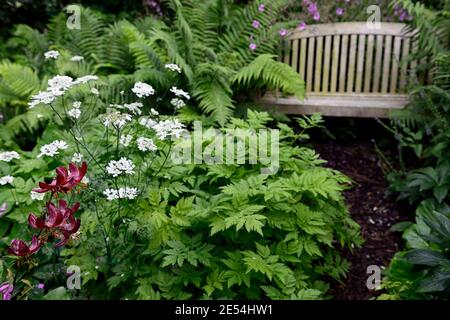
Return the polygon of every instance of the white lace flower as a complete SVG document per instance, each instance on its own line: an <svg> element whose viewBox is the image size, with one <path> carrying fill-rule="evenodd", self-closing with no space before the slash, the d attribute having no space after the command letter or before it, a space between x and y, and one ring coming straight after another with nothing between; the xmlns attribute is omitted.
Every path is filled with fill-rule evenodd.
<svg viewBox="0 0 450 320"><path fill-rule="evenodd" d="M152 86L142 82L137 82L132 89L132 92L136 94L139 98L150 96L154 94L155 92L155 91Z"/></svg>
<svg viewBox="0 0 450 320"><path fill-rule="evenodd" d="M165 68L175 72L181 73L181 68L176 64L167 64L166 63Z"/></svg>
<svg viewBox="0 0 450 320"><path fill-rule="evenodd" d="M46 91L40 91L39 93L31 97L31 101L28 104L30 109L34 108L37 105L41 103L48 104L52 103L55 99L56 97L53 93Z"/></svg>
<svg viewBox="0 0 450 320"><path fill-rule="evenodd" d="M42 156L46 156L53 157L58 154L60 150L64 150L68 148L67 142L59 140L57 140L49 144L45 145L40 148L40 154L36 157L41 158Z"/></svg>
<svg viewBox="0 0 450 320"><path fill-rule="evenodd" d="M139 150L144 152L151 151L156 151L157 149L157 148L152 139L147 138L143 137L141 137L137 139L137 145Z"/></svg>
<svg viewBox="0 0 450 320"><path fill-rule="evenodd" d="M79 119L81 115L81 110L76 108L74 108L72 109L67 112L68 116L74 119Z"/></svg>
<svg viewBox="0 0 450 320"><path fill-rule="evenodd" d="M178 98L173 98L170 102L174 107L175 109L179 109L185 106L186 105L184 101Z"/></svg>
<svg viewBox="0 0 450 320"><path fill-rule="evenodd" d="M167 137L168 137L172 136L176 138L180 137L183 132L185 131L184 127L185 126L176 119L172 120L168 119L170 120L161 121L156 124L151 129L155 130L156 134L159 139L163 140Z"/></svg>
<svg viewBox="0 0 450 320"><path fill-rule="evenodd" d="M17 152L13 151L8 151L6 152L1 152L0 155L0 161L9 162L10 162L15 159L20 159L20 156Z"/></svg>
<svg viewBox="0 0 450 320"><path fill-rule="evenodd" d="M139 124L148 128L148 129L152 129L157 123L155 120L148 118L142 118L139 120Z"/></svg>
<svg viewBox="0 0 450 320"><path fill-rule="evenodd" d="M72 158L71 162L76 163L80 163L82 162L84 157L83 156L81 153L74 153L73 157Z"/></svg>
<svg viewBox="0 0 450 320"><path fill-rule="evenodd" d="M87 75L77 78L74 82L77 84L83 84L91 81L95 81L98 80L98 76L92 75Z"/></svg>
<svg viewBox="0 0 450 320"><path fill-rule="evenodd" d="M190 100L191 97L190 96L188 93L181 89L179 89L175 86L171 88L170 91L175 94L175 95L179 97L182 96L185 98L185 99Z"/></svg>
<svg viewBox="0 0 450 320"><path fill-rule="evenodd" d="M138 190L135 188L131 188L125 187L127 188L119 188L119 190L113 189L106 189L103 193L106 197L108 201L112 201L120 199L128 199L132 200L136 198L138 195Z"/></svg>
<svg viewBox="0 0 450 320"><path fill-rule="evenodd" d="M55 50L51 50L44 53L45 60L46 59L57 59L60 55L61 54L57 51Z"/></svg>
<svg viewBox="0 0 450 320"><path fill-rule="evenodd" d="M103 116L103 123L105 127L113 126L114 128L119 129L123 128L126 124L132 120L132 116L131 115L126 113L122 113L118 111L113 111Z"/></svg>
<svg viewBox="0 0 450 320"><path fill-rule="evenodd" d="M68 76L62 76L58 75L48 80L48 87L47 91L51 93L56 96L60 96L64 94L64 92L74 85L73 78L72 78Z"/></svg>
<svg viewBox="0 0 450 320"><path fill-rule="evenodd" d="M4 185L8 184L12 184L14 181L14 177L13 177L9 175L5 176L0 178L0 185L4 186Z"/></svg>
<svg viewBox="0 0 450 320"><path fill-rule="evenodd" d="M156 116L159 115L159 112L153 108L151 108L150 111L151 114Z"/></svg>
<svg viewBox="0 0 450 320"><path fill-rule="evenodd" d="M110 161L106 168L107 172L114 177L118 177L120 175L124 174L131 175L135 173L134 169L136 167L135 166L132 161L126 158L121 158L120 160L116 161L114 160Z"/></svg>
<svg viewBox="0 0 450 320"><path fill-rule="evenodd" d="M119 109L124 110L124 109L129 111L133 114L136 115L140 115L142 114L142 110L141 109L143 106L143 104L139 102L135 102L133 103L121 105L115 104L113 104L109 106Z"/></svg>
<svg viewBox="0 0 450 320"><path fill-rule="evenodd" d="M75 55L76 56L72 56L70 59L70 61L77 62L84 60L84 57L83 56Z"/></svg>
<svg viewBox="0 0 450 320"><path fill-rule="evenodd" d="M78 109L82 108L81 107L81 102L80 101L77 101L73 102L73 108Z"/></svg>
<svg viewBox="0 0 450 320"><path fill-rule="evenodd" d="M129 146L133 138L133 136L131 135L122 135L120 138L119 142L122 146L127 147Z"/></svg>
<svg viewBox="0 0 450 320"><path fill-rule="evenodd" d="M34 191L33 192L32 190L30 195L32 200L36 200L41 201L45 198L45 193L38 193Z"/></svg>
<svg viewBox="0 0 450 320"><path fill-rule="evenodd" d="M91 88L90 92L93 94L98 96L99 94L99 90L95 88Z"/></svg>

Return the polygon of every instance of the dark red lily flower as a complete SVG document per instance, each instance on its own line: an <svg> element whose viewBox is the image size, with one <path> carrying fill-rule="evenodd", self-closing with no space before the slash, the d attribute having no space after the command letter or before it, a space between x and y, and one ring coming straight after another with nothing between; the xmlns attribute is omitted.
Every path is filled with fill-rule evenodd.
<svg viewBox="0 0 450 320"><path fill-rule="evenodd" d="M40 189L33 190L38 193L43 193L50 192L54 193L61 192L66 193L70 191L78 185L82 180L86 174L88 168L86 162L82 162L84 163L79 167L72 163L69 164L69 171L64 167L58 167L56 170L57 177L50 183L40 182L39 185Z"/></svg>
<svg viewBox="0 0 450 320"><path fill-rule="evenodd" d="M77 203L71 208L68 208L67 202L63 200L59 200L59 207L57 207L52 203L47 204L47 213L44 218L39 218L32 214L29 215L28 221L31 227L41 230L44 229L50 229L54 228L63 227L67 224L67 220L72 219L74 215L78 210L81 204Z"/></svg>
<svg viewBox="0 0 450 320"><path fill-rule="evenodd" d="M8 250L10 254L21 257L30 255L35 253L41 248L42 244L40 240L35 236L33 236L30 247L24 241L16 239L12 241L9 249Z"/></svg>
<svg viewBox="0 0 450 320"><path fill-rule="evenodd" d="M56 248L63 246L68 242L73 234L77 233L80 228L81 223L81 219L76 219L76 220L72 217L67 220L67 221L65 225L57 229L60 232L59 237L62 240L56 244L55 247Z"/></svg>
<svg viewBox="0 0 450 320"><path fill-rule="evenodd" d="M41 230L46 229L51 231L55 237L62 240L56 244L55 247L60 247L65 245L74 233L78 232L82 220L74 218L74 214L79 210L80 204L76 203L73 207L69 208L67 202L63 200L60 200L57 207L52 203L47 204L47 212L43 218L37 218L34 214L30 214L28 220L31 227Z"/></svg>

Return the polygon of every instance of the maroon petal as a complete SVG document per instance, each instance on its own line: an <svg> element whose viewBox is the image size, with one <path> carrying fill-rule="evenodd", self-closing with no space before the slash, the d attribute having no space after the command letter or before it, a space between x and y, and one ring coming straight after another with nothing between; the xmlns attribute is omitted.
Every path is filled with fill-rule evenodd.
<svg viewBox="0 0 450 320"><path fill-rule="evenodd" d="M28 218L28 221L31 227L35 228L33 229L37 229L41 230L45 228L45 221L41 218L36 217L34 214L30 214Z"/></svg>

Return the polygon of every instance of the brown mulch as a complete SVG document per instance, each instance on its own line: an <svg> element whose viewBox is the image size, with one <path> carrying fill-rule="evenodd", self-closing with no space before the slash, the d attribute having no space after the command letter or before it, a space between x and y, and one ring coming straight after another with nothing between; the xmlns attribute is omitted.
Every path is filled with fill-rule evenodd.
<svg viewBox="0 0 450 320"><path fill-rule="evenodd" d="M327 166L342 172L354 180L354 186L349 190L345 191L346 202L349 207L351 217L361 225L361 232L365 240L363 247L351 253L343 252L344 256L351 262L351 267L347 278L343 284L334 284L331 294L338 300L367 300L381 293L372 291L366 287L367 275L367 266L374 265L387 267L394 254L402 249L403 241L399 233L390 232L390 228L396 223L410 219L407 215L408 209L401 209L394 199L387 198L385 195L388 184L380 168L378 157L370 140L345 143L341 141L332 140L321 142L315 142L314 147L324 160L328 161Z"/></svg>

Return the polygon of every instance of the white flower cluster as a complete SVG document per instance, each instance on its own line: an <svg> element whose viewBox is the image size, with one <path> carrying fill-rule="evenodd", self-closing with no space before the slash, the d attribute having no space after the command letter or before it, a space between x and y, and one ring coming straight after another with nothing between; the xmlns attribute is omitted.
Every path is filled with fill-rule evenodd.
<svg viewBox="0 0 450 320"><path fill-rule="evenodd" d="M135 188L131 188L125 187L127 188L119 188L119 190L113 189L106 189L103 193L106 197L108 201L113 201L119 199L128 199L132 200L136 198L138 195L138 190Z"/></svg>
<svg viewBox="0 0 450 320"><path fill-rule="evenodd" d="M107 172L114 177L117 177L122 174L126 174L131 175L135 173L134 168L136 167L135 166L131 160L124 158L119 159L121 160L116 161L114 160L110 161L106 168Z"/></svg>
<svg viewBox="0 0 450 320"><path fill-rule="evenodd" d="M84 57L82 56L76 55L72 57L71 56L70 61L77 62L84 60Z"/></svg>
<svg viewBox="0 0 450 320"><path fill-rule="evenodd" d="M178 88L174 86L175 87L173 87L169 90L176 95L178 97L182 96L183 97L188 100L191 98L189 94L183 90L182 89L178 89Z"/></svg>
<svg viewBox="0 0 450 320"><path fill-rule="evenodd" d="M110 112L104 116L103 123L105 127L108 127L112 125L114 128L119 129L123 128L126 124L132 120L132 116L131 115L126 113L122 113L118 111L113 111L111 112Z"/></svg>
<svg viewBox="0 0 450 320"><path fill-rule="evenodd" d="M5 176L0 178L0 185L4 186L4 185L8 184L12 184L14 181L14 177L13 177L9 175Z"/></svg>
<svg viewBox="0 0 450 320"><path fill-rule="evenodd" d="M152 139L147 138L143 137L141 137L137 139L137 145L139 150L144 152L151 151L156 151L157 149L157 148Z"/></svg>
<svg viewBox="0 0 450 320"><path fill-rule="evenodd" d="M185 106L186 105L184 101L181 99L177 98L173 98L170 102L174 107L175 109L179 109Z"/></svg>
<svg viewBox="0 0 450 320"><path fill-rule="evenodd" d="M81 163L83 160L83 155L80 153L74 153L73 157L72 158L71 162L76 163Z"/></svg>
<svg viewBox="0 0 450 320"><path fill-rule="evenodd" d="M84 76L79 78L74 81L72 77L66 76L62 76L58 75L48 80L48 87L46 91L41 91L37 94L31 97L31 101L28 103L30 109L41 103L45 104L49 104L53 102L57 97L62 95L69 89L75 85L82 84L86 83L90 81L97 80L99 77L91 75Z"/></svg>
<svg viewBox="0 0 450 320"><path fill-rule="evenodd" d="M59 140L57 140L49 144L45 145L40 148L40 152L41 152L38 156L38 158L42 158L40 157L45 156L53 157L58 154L60 150L64 150L68 148L67 142Z"/></svg>
<svg viewBox="0 0 450 320"><path fill-rule="evenodd" d="M135 102L133 103L120 105L116 104L111 104L110 107L111 107L122 110L127 110L133 114L136 115L140 115L142 114L142 110L141 109L143 106L143 104L139 102Z"/></svg>
<svg viewBox="0 0 450 320"><path fill-rule="evenodd" d="M150 96L154 94L155 92L155 91L152 86L142 82L137 82L132 89L132 92L136 94L139 98Z"/></svg>
<svg viewBox="0 0 450 320"><path fill-rule="evenodd" d="M153 108L152 109L151 107L150 112L152 115L157 116L159 115L159 112Z"/></svg>
<svg viewBox="0 0 450 320"><path fill-rule="evenodd" d="M51 50L44 53L45 60L46 59L57 59L60 55L61 54L57 51L55 50Z"/></svg>
<svg viewBox="0 0 450 320"><path fill-rule="evenodd" d="M165 68L175 72L181 73L181 68L176 64L167 64L166 63Z"/></svg>
<svg viewBox="0 0 450 320"><path fill-rule="evenodd" d="M9 162L10 162L15 159L20 159L20 156L17 152L13 151L8 151L6 152L1 152L0 155L0 161Z"/></svg>
<svg viewBox="0 0 450 320"><path fill-rule="evenodd" d="M80 108L81 106L81 102L77 101L76 100L73 104L73 108L67 112L70 117L74 119L79 119L80 115L81 117L81 112Z"/></svg>
<svg viewBox="0 0 450 320"><path fill-rule="evenodd" d="M36 200L41 201L45 198L45 193L38 193L34 191L31 191L31 192L30 196L32 200Z"/></svg>
<svg viewBox="0 0 450 320"><path fill-rule="evenodd" d="M98 96L100 93L98 89L96 88L91 88L90 92L93 94Z"/></svg>
<svg viewBox="0 0 450 320"><path fill-rule="evenodd" d="M146 118L142 118L139 120L139 124L149 129L152 129L157 123L156 121L150 118L144 117Z"/></svg>
<svg viewBox="0 0 450 320"><path fill-rule="evenodd" d="M173 119L175 120L168 119L168 120L157 122L151 129L155 130L156 134L159 139L163 140L167 137L172 136L178 139L185 130L183 124L178 121L178 119Z"/></svg>
<svg viewBox="0 0 450 320"><path fill-rule="evenodd" d="M129 146L133 138L133 136L131 135L122 135L120 138L119 142L122 146L127 147Z"/></svg>

